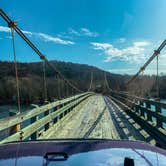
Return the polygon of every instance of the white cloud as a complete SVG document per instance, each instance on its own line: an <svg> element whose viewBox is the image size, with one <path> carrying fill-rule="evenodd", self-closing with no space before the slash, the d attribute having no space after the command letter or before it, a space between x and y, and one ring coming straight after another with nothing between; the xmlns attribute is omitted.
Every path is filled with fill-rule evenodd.
<svg viewBox="0 0 166 166"><path fill-rule="evenodd" d="M126 40L126 38L119 38L118 41L120 43L124 43Z"/></svg>
<svg viewBox="0 0 166 166"><path fill-rule="evenodd" d="M72 40L74 38L72 36L68 35L67 35L64 33L59 33L61 34L57 34L57 37L65 39L69 39Z"/></svg>
<svg viewBox="0 0 166 166"><path fill-rule="evenodd" d="M151 43L148 42L143 41L139 42L135 42L134 43L133 42L134 46L138 47L142 47L147 46Z"/></svg>
<svg viewBox="0 0 166 166"><path fill-rule="evenodd" d="M139 69L139 67L136 67L136 68L132 66L131 68L114 68L107 70L112 73L123 74L135 74ZM164 55L165 54L161 54L160 56L159 54L159 75L166 75L166 66L165 61L166 63L166 54ZM145 75L156 75L157 71L156 68L156 59L154 59L151 64L147 67L143 73ZM142 65L144 63L143 61ZM142 66L141 64L140 67Z"/></svg>
<svg viewBox="0 0 166 166"><path fill-rule="evenodd" d="M71 28L70 27L68 31L70 35L71 34L72 34L76 36L81 36L81 34L77 31Z"/></svg>
<svg viewBox="0 0 166 166"><path fill-rule="evenodd" d="M22 31L24 34L33 35L33 33L28 31L23 31L22 29Z"/></svg>
<svg viewBox="0 0 166 166"><path fill-rule="evenodd" d="M11 30L9 27L1 26L0 27L0 32L4 32L8 33L12 31ZM23 33L27 34L32 35L32 32L22 30Z"/></svg>
<svg viewBox="0 0 166 166"><path fill-rule="evenodd" d="M6 36L7 39L12 39L12 37L10 36Z"/></svg>
<svg viewBox="0 0 166 166"><path fill-rule="evenodd" d="M106 56L105 62L109 62L118 59L132 63L134 62L138 63L142 62L146 60L145 51L145 47L149 45L151 43L144 41L140 41L142 42L134 42L131 46L121 49L119 49L113 46L112 44L108 43L96 43L94 42L90 43L93 47L93 49L98 50L100 50L104 52Z"/></svg>
<svg viewBox="0 0 166 166"><path fill-rule="evenodd" d="M94 49L99 50L106 50L112 47L112 45L108 43L97 43L93 42L91 43L94 47Z"/></svg>
<svg viewBox="0 0 166 166"><path fill-rule="evenodd" d="M108 70L108 71L112 73L123 74L133 74L137 71L135 69L129 68L123 68L125 69L121 68L117 68L115 69L116 68Z"/></svg>
<svg viewBox="0 0 166 166"><path fill-rule="evenodd" d="M11 32L10 28L2 26L0 26L0 32Z"/></svg>
<svg viewBox="0 0 166 166"><path fill-rule="evenodd" d="M57 37L55 37L42 33L38 33L37 35L41 37L47 42L49 42L49 41L61 44L67 45L71 44L69 45L74 44L74 42L66 40L63 40Z"/></svg>
<svg viewBox="0 0 166 166"><path fill-rule="evenodd" d="M163 53L160 55L159 54L159 58L158 61L159 59L159 64L160 64L159 68L162 67L166 67L166 62L165 64L166 60L166 53L165 52Z"/></svg>
<svg viewBox="0 0 166 166"><path fill-rule="evenodd" d="M36 33L28 31L26 31L22 30L23 33L31 36L33 35L39 37L47 42L49 41L59 44L67 45L76 44L73 42L68 40L64 40L58 37L54 37L44 33ZM10 32L10 28L4 26L0 26L0 32L4 32L9 33Z"/></svg>
<svg viewBox="0 0 166 166"><path fill-rule="evenodd" d="M68 30L68 33L76 36L83 36L92 37L96 37L100 35L96 32L93 32L91 31L87 28L80 28L79 30L75 30L71 28Z"/></svg>
<svg viewBox="0 0 166 166"><path fill-rule="evenodd" d="M85 28L81 28L81 32L86 36L93 37L97 37L99 34L96 32L91 32L89 29Z"/></svg>

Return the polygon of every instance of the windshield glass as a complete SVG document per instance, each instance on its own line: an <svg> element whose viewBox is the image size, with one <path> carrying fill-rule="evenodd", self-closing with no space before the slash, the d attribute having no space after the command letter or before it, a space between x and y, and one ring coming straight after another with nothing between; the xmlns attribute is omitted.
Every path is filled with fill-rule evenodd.
<svg viewBox="0 0 166 166"><path fill-rule="evenodd" d="M12 142L74 138L82 138L86 139L93 138L119 140L142 141L151 145L166 149L166 47L165 33L166 25L165 17L166 5L166 0L125 1L119 0L83 0L38 1L40 0L18 1L1 0L0 8L0 144Z"/></svg>

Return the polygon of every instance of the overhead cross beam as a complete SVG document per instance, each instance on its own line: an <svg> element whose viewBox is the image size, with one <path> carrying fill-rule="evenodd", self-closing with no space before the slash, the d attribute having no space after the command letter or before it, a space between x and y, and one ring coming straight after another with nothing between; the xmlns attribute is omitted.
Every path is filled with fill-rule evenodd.
<svg viewBox="0 0 166 166"><path fill-rule="evenodd" d="M9 27L15 30L17 33L29 46L39 55L40 59L44 60L47 64L49 66L53 69L56 73L57 74L71 87L79 92L83 92L79 89L68 80L57 70L55 66L50 63L44 55L45 54L42 54L38 48L30 41L22 31L23 30L20 30L17 26L16 22L12 21L5 12L1 9L0 10L0 14L4 20L8 23L8 27Z"/></svg>
<svg viewBox="0 0 166 166"><path fill-rule="evenodd" d="M158 48L156 51L155 49L153 54L147 61L139 70L126 84L128 85L138 77L140 73L144 71L146 68L156 56L158 56L163 48L164 48L166 44L166 40L164 40Z"/></svg>

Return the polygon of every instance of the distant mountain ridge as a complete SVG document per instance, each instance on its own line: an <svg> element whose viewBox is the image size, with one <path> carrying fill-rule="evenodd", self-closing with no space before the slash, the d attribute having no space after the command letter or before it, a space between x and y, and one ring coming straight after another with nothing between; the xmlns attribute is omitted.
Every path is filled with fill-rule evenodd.
<svg viewBox="0 0 166 166"><path fill-rule="evenodd" d="M109 94L109 91L106 85L105 81L104 72L106 73L107 80L110 88L114 90L119 90L121 91L126 90L138 96L149 97L156 97L156 76L141 76L134 81L131 85L127 86L125 84L131 76L127 75L113 74L102 70L96 67L83 64L72 63L70 62L50 61L57 69L62 75L76 86L83 91L88 91L91 79L91 71L93 74L93 79L91 91L102 93ZM18 70L20 89L21 98L21 102L27 104L32 103L36 103L44 100L44 95L43 88L44 90L43 77L43 66L42 62L34 62L30 63L18 63ZM12 103L15 98L16 100L16 82L15 77L14 62L0 61L0 104ZM77 93L63 82L49 66L46 65L46 79L48 100L52 100L55 98L63 98L69 95L74 95L72 94ZM166 98L166 76L162 75L159 79L160 94L161 98Z"/></svg>
<svg viewBox="0 0 166 166"><path fill-rule="evenodd" d="M70 62L50 61L64 77L72 82L76 86L83 91L87 91L89 87L91 78L91 72L93 73L93 77L92 90L96 91L96 88L99 84L101 87L100 91L106 91L106 88L104 75L104 71L96 67L91 66L83 64L72 63ZM43 66L42 62L33 62L31 63L18 63L18 72L20 85L20 89L22 100L22 102L29 103L34 102L38 100L43 100L44 96L43 95ZM0 61L0 95L0 103L8 102L12 100L16 95L15 76L14 63L6 61ZM56 73L50 67L46 65L46 73L47 91L49 99L53 98L64 97L67 90L67 87L63 81L57 77ZM106 71L108 82L111 88L116 89L120 89L123 85L124 81L122 80L122 76L117 74L112 74ZM68 93L71 95L73 90L68 86Z"/></svg>

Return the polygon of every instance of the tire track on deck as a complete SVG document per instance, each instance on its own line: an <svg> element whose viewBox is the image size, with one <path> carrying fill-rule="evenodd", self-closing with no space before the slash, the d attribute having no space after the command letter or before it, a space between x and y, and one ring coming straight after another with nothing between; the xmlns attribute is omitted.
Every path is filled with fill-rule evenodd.
<svg viewBox="0 0 166 166"><path fill-rule="evenodd" d="M106 108L106 105L103 110L98 116L97 118L88 131L84 134L83 138L88 138L95 128L100 121L105 112Z"/></svg>

